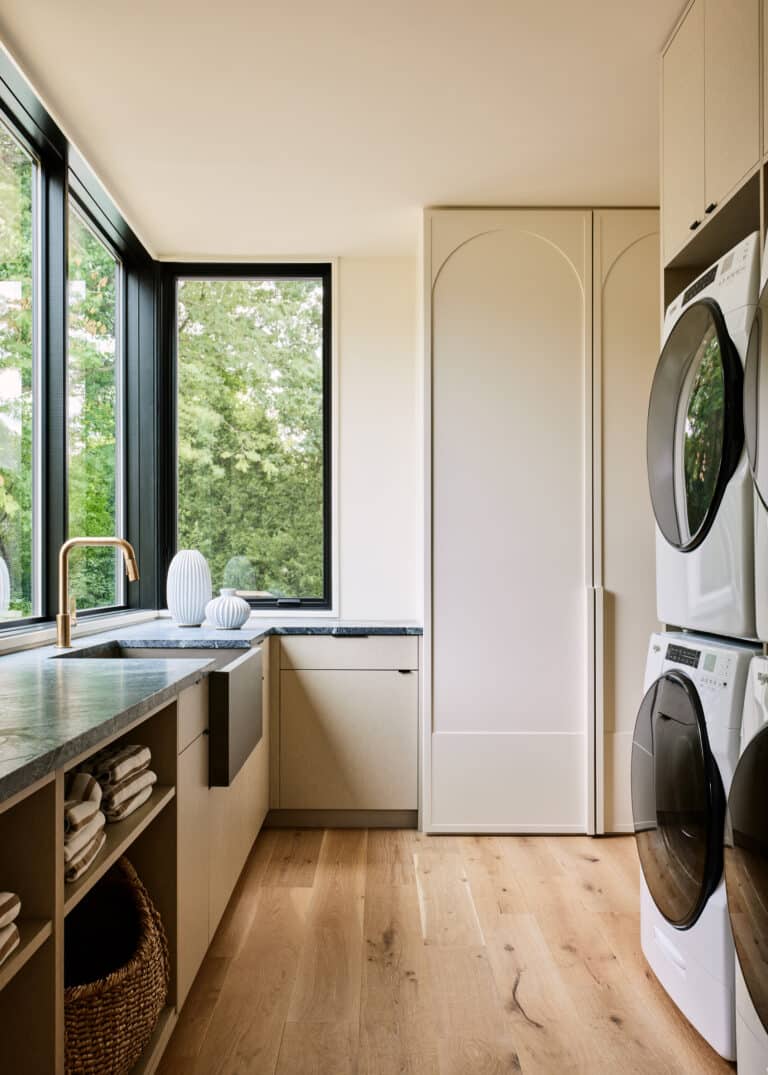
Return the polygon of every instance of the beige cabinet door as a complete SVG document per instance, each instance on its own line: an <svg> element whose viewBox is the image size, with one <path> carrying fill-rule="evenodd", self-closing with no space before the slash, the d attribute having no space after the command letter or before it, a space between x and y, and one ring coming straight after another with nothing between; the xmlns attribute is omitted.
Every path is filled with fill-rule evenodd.
<svg viewBox="0 0 768 1075"><path fill-rule="evenodd" d="M664 55L662 65L662 203L665 264L669 262L690 237L692 229L704 219L705 197L704 169L705 165L704 8L705 0L696 0Z"/></svg>
<svg viewBox="0 0 768 1075"><path fill-rule="evenodd" d="M426 681L433 694L424 715L423 824L433 832L585 832L588 824L588 679L592 665L587 619L591 556L587 543L587 444L591 438L583 395L591 362L591 271L592 213L575 210L430 210L426 294L431 296L431 408L431 592Z"/></svg>
<svg viewBox="0 0 768 1075"><path fill-rule="evenodd" d="M705 98L705 204L711 212L757 163L760 155L760 23L759 0L705 0L705 61L704 76Z"/></svg>
<svg viewBox="0 0 768 1075"><path fill-rule="evenodd" d="M203 959L209 943L209 838L208 736L201 735L178 756L177 812L178 894L178 1006L183 1003Z"/></svg>
<svg viewBox="0 0 768 1075"><path fill-rule="evenodd" d="M764 155L768 150L768 33L768 0L763 0L763 20L762 24L763 30L763 118L762 152Z"/></svg>
<svg viewBox="0 0 768 1075"><path fill-rule="evenodd" d="M418 676L415 672L334 670L285 671L281 671L280 708L280 808L297 809L401 810L417 808L417 762Z"/></svg>
<svg viewBox="0 0 768 1075"><path fill-rule="evenodd" d="M645 663L650 633L656 629L655 530L646 471L646 406L659 352L659 214L652 210L596 210L594 234L594 290L596 338L594 347L595 413L600 418L596 437L595 556L596 566L598 653L597 723L603 734L597 740L597 832L632 831L630 760L633 729L642 693Z"/></svg>

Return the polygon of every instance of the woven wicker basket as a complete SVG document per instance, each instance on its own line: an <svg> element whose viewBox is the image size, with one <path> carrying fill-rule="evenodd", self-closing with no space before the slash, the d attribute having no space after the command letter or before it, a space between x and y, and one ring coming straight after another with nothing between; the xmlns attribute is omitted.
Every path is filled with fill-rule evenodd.
<svg viewBox="0 0 768 1075"><path fill-rule="evenodd" d="M71 947L85 953L92 965L118 966L95 980L68 986L65 991L65 1068L67 1075L127 1075L148 1044L167 999L169 980L169 959L167 938L159 915L131 864L123 857L85 899L90 901L79 922L73 925L78 940ZM115 923L111 917L116 908L128 913L121 915L123 923ZM74 969L75 980L86 970L83 966ZM88 941L93 942L93 950L87 951Z"/></svg>

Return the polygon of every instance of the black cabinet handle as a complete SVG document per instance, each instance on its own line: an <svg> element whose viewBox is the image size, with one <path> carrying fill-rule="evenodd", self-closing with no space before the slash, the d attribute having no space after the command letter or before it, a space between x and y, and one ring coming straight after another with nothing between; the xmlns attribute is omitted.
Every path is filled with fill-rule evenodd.
<svg viewBox="0 0 768 1075"><path fill-rule="evenodd" d="M705 212L706 214L710 214L716 209L718 202L712 202L706 207Z"/></svg>
<svg viewBox="0 0 768 1075"><path fill-rule="evenodd" d="M694 231L700 226L701 222L700 220L695 220L689 225L689 230Z"/></svg>

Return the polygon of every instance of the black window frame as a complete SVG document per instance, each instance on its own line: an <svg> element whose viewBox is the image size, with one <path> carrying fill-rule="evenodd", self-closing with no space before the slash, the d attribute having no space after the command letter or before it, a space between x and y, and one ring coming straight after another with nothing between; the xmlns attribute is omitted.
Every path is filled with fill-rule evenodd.
<svg viewBox="0 0 768 1075"><path fill-rule="evenodd" d="M229 279L320 278L323 286L322 367L323 414L323 596L318 598L288 598L252 599L248 602L253 610L276 611L331 611L333 607L333 363L333 265L331 261L301 262L169 262L161 265L161 298L162 350L167 357L162 382L162 412L161 437L158 449L164 465L160 480L164 506L159 561L160 577L164 579L177 548L177 498L178 494L177 439L177 339L176 326L177 304L177 283L179 279ZM160 608L165 604L163 594L160 598Z"/></svg>
<svg viewBox="0 0 768 1075"><path fill-rule="evenodd" d="M122 264L121 322L123 378L124 535L135 546L141 574L139 583L126 585L124 604L81 611L82 617L97 617L139 608L157 609L157 552L156 413L159 352L157 305L158 267L84 159L70 143L8 56L0 50L0 118L35 158L39 169L38 249L40 397L37 401L41 451L40 469L41 541L40 615L0 622L0 637L51 624L58 610L58 551L67 537L67 451L68 235L67 220L70 201Z"/></svg>

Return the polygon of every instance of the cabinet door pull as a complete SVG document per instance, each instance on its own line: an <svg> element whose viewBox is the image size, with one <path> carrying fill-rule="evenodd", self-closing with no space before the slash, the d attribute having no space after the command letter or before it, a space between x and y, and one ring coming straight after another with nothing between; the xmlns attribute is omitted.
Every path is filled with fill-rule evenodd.
<svg viewBox="0 0 768 1075"><path fill-rule="evenodd" d="M402 675L409 675L413 672L412 671L411 669L398 669L398 673Z"/></svg>
<svg viewBox="0 0 768 1075"><path fill-rule="evenodd" d="M716 209L718 202L712 202L707 205L705 212L706 214L710 214Z"/></svg>
<svg viewBox="0 0 768 1075"><path fill-rule="evenodd" d="M694 231L700 226L701 222L700 220L694 220L689 226L689 230Z"/></svg>

